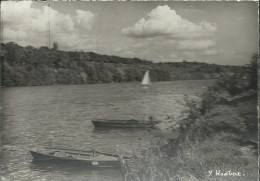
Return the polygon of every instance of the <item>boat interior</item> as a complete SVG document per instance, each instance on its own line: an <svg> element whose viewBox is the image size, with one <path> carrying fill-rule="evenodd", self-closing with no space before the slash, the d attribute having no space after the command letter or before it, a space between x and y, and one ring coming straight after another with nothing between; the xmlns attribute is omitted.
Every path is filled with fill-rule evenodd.
<svg viewBox="0 0 260 181"><path fill-rule="evenodd" d="M114 155L105 154L98 152L94 150L88 151L84 151L79 152L75 151L57 150L53 150L55 151L50 151L46 153L44 154L46 154L57 157L64 158L72 159L87 160L116 160L114 161L119 160L117 159L119 158Z"/></svg>

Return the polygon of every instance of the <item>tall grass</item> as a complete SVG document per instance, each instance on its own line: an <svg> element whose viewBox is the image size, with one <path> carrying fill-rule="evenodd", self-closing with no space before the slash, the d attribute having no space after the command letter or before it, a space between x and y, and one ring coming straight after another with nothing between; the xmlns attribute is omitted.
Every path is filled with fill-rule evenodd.
<svg viewBox="0 0 260 181"><path fill-rule="evenodd" d="M202 142L185 139L174 151L172 146L168 145L160 145L159 141L157 145L150 149L135 157L129 162L126 164L127 172L125 180L130 181L185 181L191 180L192 181L217 180L226 181L226 180L237 181L256 181L258 176L257 171L258 165L256 153L251 147L240 147L235 140L239 138L233 134L222 132L213 137L206 139ZM209 176L209 171L215 172L218 170L225 172L229 171L236 172L240 172L245 175L238 177L222 177L214 175ZM171 152L175 152L172 155Z"/></svg>
<svg viewBox="0 0 260 181"><path fill-rule="evenodd" d="M186 143L182 144L178 150L177 155L181 160L182 164L181 168L185 170L195 177L199 180L207 180L211 179L222 180L257 180L257 163L256 154L253 149L249 149L249 152L244 152L241 146L238 145L234 140L238 140L238 137L232 134L222 132L211 138L207 138L202 142L195 142L187 140L186 139ZM236 172L240 172L246 175L242 177L227 177L225 178L214 175L209 176L209 171L216 172L216 170L220 170L223 172L229 171Z"/></svg>

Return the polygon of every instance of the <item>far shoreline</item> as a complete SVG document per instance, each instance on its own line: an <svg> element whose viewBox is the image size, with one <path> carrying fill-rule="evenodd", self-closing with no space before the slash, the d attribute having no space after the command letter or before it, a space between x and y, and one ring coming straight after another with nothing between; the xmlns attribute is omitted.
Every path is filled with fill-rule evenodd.
<svg viewBox="0 0 260 181"><path fill-rule="evenodd" d="M108 82L92 83L76 84L58 84L42 85L33 85L17 86L0 86L0 88L16 88L33 87L37 87L54 86L69 86L69 85L73 86L76 85L74 86L87 85L93 85L110 84L126 84L130 83L134 84L134 83L138 84L139 83L142 87L141 82L136 81L132 81L130 82L112 82L106 83ZM191 79L175 80L158 81L153 82L151 83L166 82L173 82L190 81L205 81L210 80L214 81L214 80L216 81L220 79L212 78L210 79Z"/></svg>

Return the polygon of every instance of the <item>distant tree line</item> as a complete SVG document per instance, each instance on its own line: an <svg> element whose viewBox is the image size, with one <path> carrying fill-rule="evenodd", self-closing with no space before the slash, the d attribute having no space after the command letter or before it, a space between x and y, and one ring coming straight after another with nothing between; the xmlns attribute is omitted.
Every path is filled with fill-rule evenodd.
<svg viewBox="0 0 260 181"><path fill-rule="evenodd" d="M116 82L124 82L141 81L143 75L146 70L150 71L152 81L168 81L175 80L198 79L213 79L222 77L224 75L239 72L245 67L235 66L227 66L195 62L186 62L188 61L178 62L154 63L150 61L144 60L137 58L124 58L116 56L101 55L93 52L73 51L64 51L58 50L58 44L54 43L53 48L43 47L37 48L30 46L22 47L12 42L0 45L3 53L2 58L2 85L7 86L21 86L44 85L67 84L105 83Z"/></svg>

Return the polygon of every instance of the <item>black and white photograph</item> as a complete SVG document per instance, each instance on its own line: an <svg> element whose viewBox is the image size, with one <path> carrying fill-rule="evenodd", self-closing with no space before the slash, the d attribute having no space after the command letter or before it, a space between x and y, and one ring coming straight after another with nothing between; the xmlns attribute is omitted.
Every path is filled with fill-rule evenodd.
<svg viewBox="0 0 260 181"><path fill-rule="evenodd" d="M0 181L259 181L258 136L258 90L259 28L258 1L101 1L85 0L4 1L0 0Z"/></svg>

